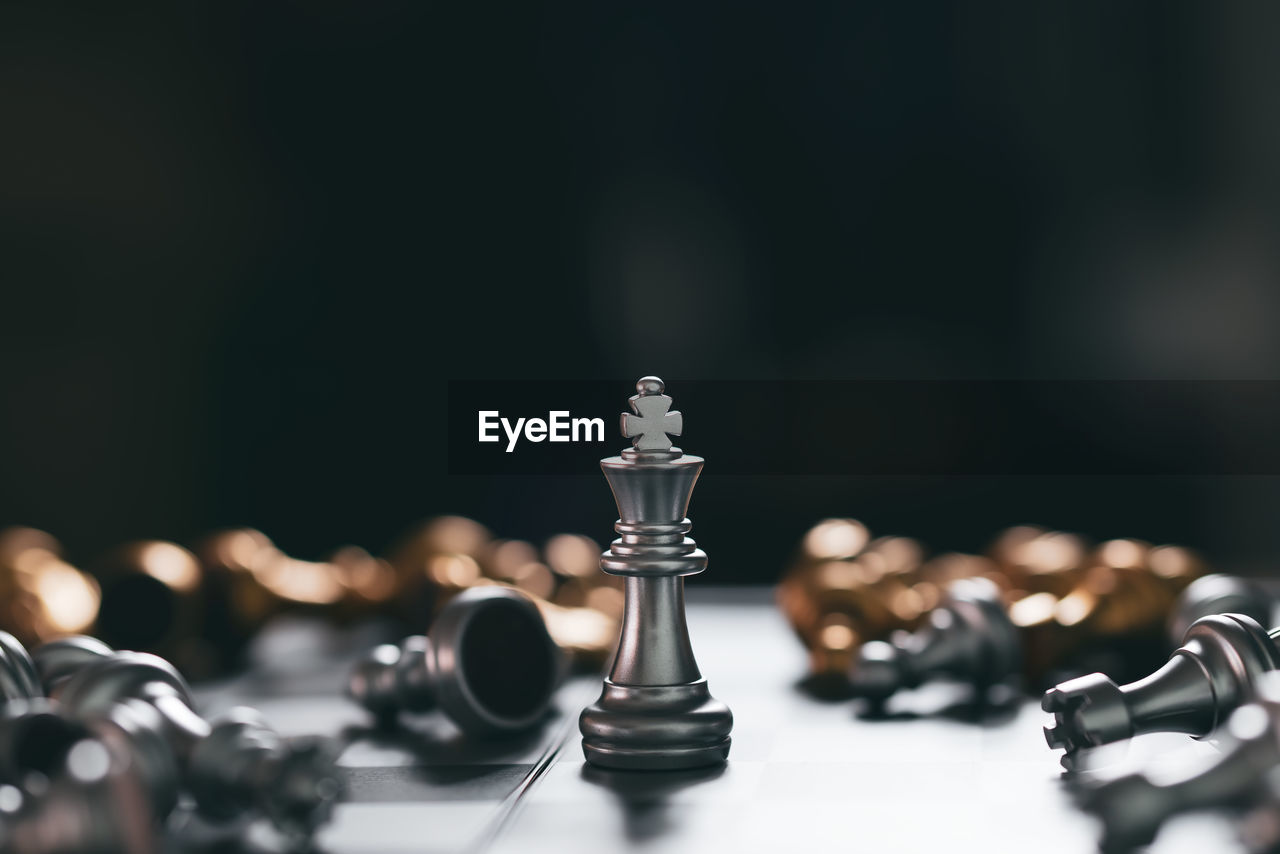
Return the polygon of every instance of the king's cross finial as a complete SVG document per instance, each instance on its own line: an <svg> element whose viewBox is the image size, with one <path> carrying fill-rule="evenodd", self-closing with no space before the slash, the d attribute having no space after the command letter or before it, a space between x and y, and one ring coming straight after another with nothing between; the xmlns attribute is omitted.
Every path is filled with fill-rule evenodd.
<svg viewBox="0 0 1280 854"><path fill-rule="evenodd" d="M621 419L621 429L624 437L633 439L633 447L637 450L669 450L673 444L668 435L680 436L682 431L682 414L678 411L669 411L673 398L664 394L665 386L660 378L647 376L636 382L637 394L629 398L629 405L635 414L623 413Z"/></svg>

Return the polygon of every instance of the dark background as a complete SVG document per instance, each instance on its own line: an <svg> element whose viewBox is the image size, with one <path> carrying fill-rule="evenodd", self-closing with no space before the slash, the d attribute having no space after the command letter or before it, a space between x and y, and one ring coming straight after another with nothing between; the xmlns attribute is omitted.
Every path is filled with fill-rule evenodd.
<svg viewBox="0 0 1280 854"><path fill-rule="evenodd" d="M298 556L315 557L348 540L378 551L414 520L442 511L475 515L502 536L539 539L566 529L608 539L615 512L599 472L553 477L449 477L443 412L447 379L617 380L619 409L640 374L664 375L678 401L680 379L1280 379L1280 104L1279 8L1189 3L961 5L938 4L453 6L424 3L181 3L85 11L52 4L5 5L0 19L0 521L50 529L79 563L122 539L157 536L186 542L215 525L254 524ZM706 581L771 581L804 528L823 515L857 515L879 533L913 534L937 549L979 549L1001 526L1029 520L1101 537L1129 535L1196 545L1229 570L1270 571L1280 550L1277 479L1258 476L757 477L716 473L713 458L693 500L694 535L713 558ZM1143 402L1129 400L1089 414L1132 443ZM859 400L840 403L857 420Z"/></svg>

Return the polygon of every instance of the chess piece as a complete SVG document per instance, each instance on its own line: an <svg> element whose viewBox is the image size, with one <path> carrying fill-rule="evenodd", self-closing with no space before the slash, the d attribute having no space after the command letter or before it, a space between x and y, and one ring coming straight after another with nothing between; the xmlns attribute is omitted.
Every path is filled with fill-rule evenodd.
<svg viewBox="0 0 1280 854"><path fill-rule="evenodd" d="M481 564L487 564L493 549L493 536L483 525L469 518L458 516L441 516L427 520L403 536L390 552L389 559L397 580L397 593L394 600L398 616L408 625L420 625L443 608L449 599L478 582L484 575Z"/></svg>
<svg viewBox="0 0 1280 854"><path fill-rule="evenodd" d="M1272 798L1276 768L1280 768L1280 674L1272 672L1258 679L1256 700L1232 712L1225 729L1223 753L1212 765L1171 779L1157 781L1143 774L1132 774L1082 788L1078 796L1081 806L1101 819L1103 827L1102 848L1106 851L1127 850L1152 843L1162 824L1172 816L1187 811L1214 808L1241 810Z"/></svg>
<svg viewBox="0 0 1280 854"><path fill-rule="evenodd" d="M682 414L669 411L671 400L658 377L643 377L637 384L637 394L628 400L633 413L622 414L622 436L633 439L632 447L600 462L617 502L620 518L614 529L621 535L601 557L603 571L625 577L625 607L618 650L599 699L580 714L585 759L594 764L617 769L677 769L724 763L729 752L732 715L727 706L713 698L693 656L684 609L684 576L704 571L708 558L687 535L692 526L686 515L691 494L705 461L674 448L668 436L682 434Z"/></svg>
<svg viewBox="0 0 1280 854"><path fill-rule="evenodd" d="M201 815L216 822L232 821L255 811L267 817L281 833L294 840L306 839L327 820L342 790L332 745L320 739L285 741L251 709L237 707L209 722L195 711L186 682L167 661L145 653L120 652L90 662L60 684L55 697L64 716L93 730L139 769L157 816L167 815L177 801L172 769L176 766Z"/></svg>
<svg viewBox="0 0 1280 854"><path fill-rule="evenodd" d="M1273 603L1271 597L1250 579L1222 574L1212 574L1196 579L1180 594L1169 620L1169 638L1176 646L1192 624L1200 618L1216 614L1233 613L1246 615L1265 627L1272 625L1271 616Z"/></svg>
<svg viewBox="0 0 1280 854"><path fill-rule="evenodd" d="M281 550L262 532L249 527L216 532L203 539L196 549L204 569L220 586L219 595L228 597L232 617L242 635L252 634L270 617L285 611L310 610L334 614L360 603L384 602L394 591L393 572L389 565L356 546L343 546L326 561L311 561L294 558Z"/></svg>
<svg viewBox="0 0 1280 854"><path fill-rule="evenodd" d="M1035 684L1091 644L1105 649L1147 634L1160 634L1177 589L1200 564L1187 560L1185 551L1170 546L1155 550L1131 540L1116 540L1103 544L1092 557L1085 572L1077 573L1066 560L1045 561L1042 565L1063 567L1077 583L1062 597L1049 592L1051 572L1033 573L1036 583L1012 577L1013 590L1002 589L989 578L962 579L952 583L939 606L927 615L926 625L915 633L896 632L889 641L871 641L862 647L848 677L854 694L878 705L900 690L941 677L958 679L981 691L1018 676ZM1151 555L1157 552L1166 557L1158 559L1163 575L1152 569ZM1017 588L1040 586L1047 588L1031 594Z"/></svg>
<svg viewBox="0 0 1280 854"><path fill-rule="evenodd" d="M537 601L554 640L568 655L575 669L597 671L611 661L617 644L624 605L623 581L621 577L599 572L600 546L588 537L572 534L559 534L549 539L542 550L547 564L557 579L557 585L549 601Z"/></svg>
<svg viewBox="0 0 1280 854"><path fill-rule="evenodd" d="M558 534L547 541L543 548L546 563L560 581L550 599L554 605L572 608L587 608L605 615L616 621L621 621L624 605L623 581L622 577L599 572L601 549L598 543L589 537L573 534Z"/></svg>
<svg viewBox="0 0 1280 854"><path fill-rule="evenodd" d="M899 690L917 687L926 681L944 676L961 679L981 691L1008 680L1019 671L1021 661L1018 631L1007 615L999 587L987 578L962 578L951 583L940 605L929 612L926 625L914 633L898 633L891 642L872 641L862 646L858 660L849 677L855 693L873 703L882 703Z"/></svg>
<svg viewBox="0 0 1280 854"><path fill-rule="evenodd" d="M106 745L88 736L71 743L60 755L56 771L37 797L8 784L0 784L0 850L12 854L152 854L161 850L155 818L150 809L135 769L112 755Z"/></svg>
<svg viewBox="0 0 1280 854"><path fill-rule="evenodd" d="M887 637L892 631L915 626L929 601L937 601L937 589L932 579L913 589L911 577L923 551L916 542L896 536L872 540L865 526L853 519L826 519L814 526L804 537L798 557L793 561L777 587L777 603L810 655L810 685L824 692L846 689L846 676L862 643Z"/></svg>
<svg viewBox="0 0 1280 854"><path fill-rule="evenodd" d="M218 654L204 633L202 592L205 578L201 566L193 554L175 543L163 541L141 541L118 546L93 563L93 571L102 584L102 601L95 634L112 647L151 652L174 662L185 672L204 674L215 671Z"/></svg>
<svg viewBox="0 0 1280 854"><path fill-rule="evenodd" d="M14 636L6 632L0 631L0 709L6 702L28 699L41 696L43 692L40 679L35 665L25 646Z"/></svg>
<svg viewBox="0 0 1280 854"><path fill-rule="evenodd" d="M62 635L83 632L90 629L98 615L101 593L98 583L87 574L64 561L60 544L49 534L32 528L12 527L0 531L0 629L10 631L25 643L37 643Z"/></svg>
<svg viewBox="0 0 1280 854"><path fill-rule="evenodd" d="M926 621L928 613L942 603L947 587L954 581L970 578L985 578L994 582L1003 589L1007 586L994 561L984 556L953 552L937 555L924 562L912 574L911 590L918 600L916 604L920 614L915 621L918 625Z"/></svg>
<svg viewBox="0 0 1280 854"><path fill-rule="evenodd" d="M556 579L551 569L539 560L537 549L531 543L521 540L505 540L492 543L489 558L481 567L486 577L508 584L539 599L549 600L556 588Z"/></svg>
<svg viewBox="0 0 1280 854"><path fill-rule="evenodd" d="M560 654L548 633L539 610L527 595L512 588L496 585L475 587L451 599L436 618L427 636L413 636L396 645L377 646L353 671L347 688L350 696L385 722L400 712L423 712L438 707L463 730L479 735L525 730L544 718L560 678Z"/></svg>
<svg viewBox="0 0 1280 854"><path fill-rule="evenodd" d="M1193 623L1173 657L1161 669L1136 682L1120 686L1099 672L1064 682L1044 693L1042 708L1054 716L1053 724L1044 731L1049 747L1065 749L1067 758L1081 749L1121 740L1146 732L1180 732L1198 736L1209 734L1234 710L1251 698L1261 675L1280 667L1280 653L1275 640L1280 631L1268 632L1254 620L1243 615L1227 614L1205 617Z"/></svg>
<svg viewBox="0 0 1280 854"><path fill-rule="evenodd" d="M1076 535L1059 531L1046 530L1037 526L1022 525L1009 528L1002 532L991 545L988 552L995 565L995 572L1004 578L1002 586L1015 592L1015 596L1037 593L1049 593L1059 597L1065 596L1076 586L1085 567L1086 550L1084 541Z"/></svg>
<svg viewBox="0 0 1280 854"><path fill-rule="evenodd" d="M82 635L62 638L43 644L35 649L31 656L43 695L54 695L63 682L88 665L113 654L115 650L97 638Z"/></svg>

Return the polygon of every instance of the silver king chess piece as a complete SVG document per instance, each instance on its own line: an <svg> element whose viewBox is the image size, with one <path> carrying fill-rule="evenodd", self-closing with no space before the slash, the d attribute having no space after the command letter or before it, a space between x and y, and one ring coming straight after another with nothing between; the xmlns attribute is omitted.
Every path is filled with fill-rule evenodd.
<svg viewBox="0 0 1280 854"><path fill-rule="evenodd" d="M726 761L731 742L732 712L712 696L694 658L685 616L684 577L704 571L708 558L687 535L692 526L686 515L691 494L705 461L673 447L668 435L682 434L682 414L670 411L671 401L660 378L646 376L637 382L637 394L629 399L631 413L622 414L622 433L634 446L600 462L615 497L620 517L614 528L620 536L601 557L602 571L625 577L625 605L617 654L598 701L584 710L579 718L586 761L607 768L671 770L719 764Z"/></svg>

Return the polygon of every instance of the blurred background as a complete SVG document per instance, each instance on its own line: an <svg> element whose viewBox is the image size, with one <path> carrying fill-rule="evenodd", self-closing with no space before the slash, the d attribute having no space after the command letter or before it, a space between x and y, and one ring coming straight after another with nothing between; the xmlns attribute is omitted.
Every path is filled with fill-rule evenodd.
<svg viewBox="0 0 1280 854"><path fill-rule="evenodd" d="M561 530L608 539L616 512L599 471L551 478L448 476L443 408L447 379L619 379L619 408L640 374L689 379L1280 379L1280 185L1278 7L1152 2L1087 9L848 3L765 9L745 5L485 7L421 3L183 3L75 11L38 4L0 9L0 521L53 531L77 562L126 539L163 538L189 543L212 527L254 525L292 554L315 557L349 541L378 552L414 521L440 512L473 515L501 536L541 540ZM713 459L691 505L695 536L713 560L699 583L772 582L805 529L821 516L858 516L876 532L914 535L936 550L980 550L1001 527L1029 520L1099 538L1128 536L1193 545L1225 571L1271 573L1280 557L1280 485L1274 477L759 477L716 475ZM1124 429L1126 412L1096 412Z"/></svg>

